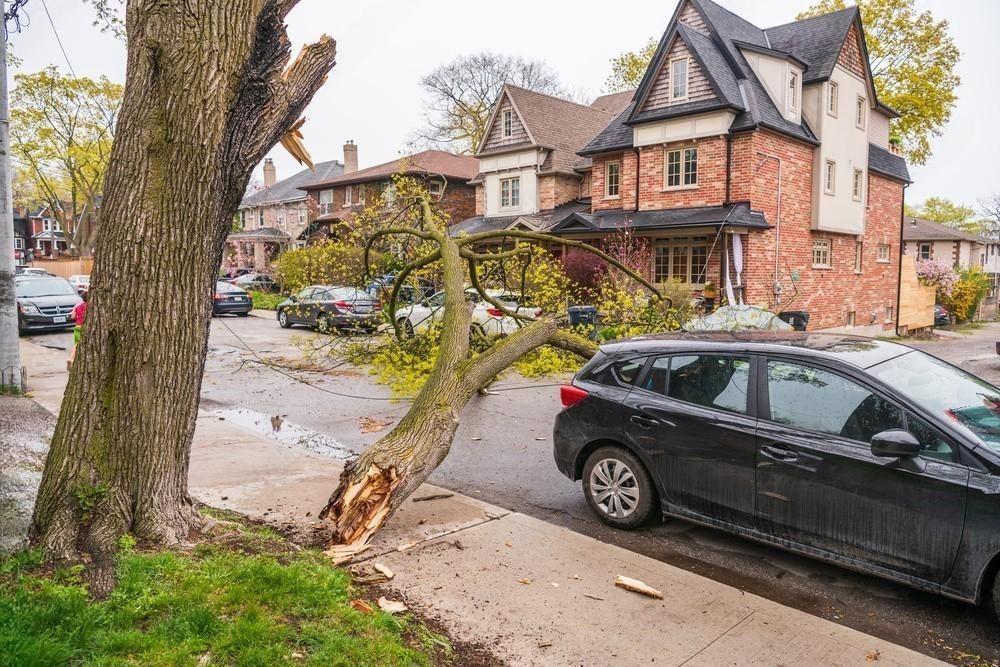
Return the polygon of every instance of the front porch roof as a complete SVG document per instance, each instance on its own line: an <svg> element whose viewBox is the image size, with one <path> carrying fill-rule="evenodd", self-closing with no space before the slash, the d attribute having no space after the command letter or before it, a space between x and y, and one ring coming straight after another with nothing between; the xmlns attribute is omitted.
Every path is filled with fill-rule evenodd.
<svg viewBox="0 0 1000 667"><path fill-rule="evenodd" d="M571 216L577 213L582 213L589 210L591 205L589 200L579 200L563 204L553 209L523 215L490 217L480 216L471 218L450 227L448 231L451 236L518 229L522 231L541 232L546 233L557 227Z"/></svg>
<svg viewBox="0 0 1000 667"><path fill-rule="evenodd" d="M721 206L684 208L633 212L635 211L610 210L591 213L576 212L548 231L556 235L582 233L609 233L624 228L628 228L634 231L666 230L691 227L723 225L753 229L766 229L770 227L762 212L752 211L747 203L737 203Z"/></svg>
<svg viewBox="0 0 1000 667"><path fill-rule="evenodd" d="M65 233L61 231L44 231L31 236L32 240L53 241L65 241L66 239Z"/></svg>
<svg viewBox="0 0 1000 667"><path fill-rule="evenodd" d="M289 234L276 228L270 227L265 227L229 234L227 241L234 242L259 242L286 243L290 242L291 238Z"/></svg>

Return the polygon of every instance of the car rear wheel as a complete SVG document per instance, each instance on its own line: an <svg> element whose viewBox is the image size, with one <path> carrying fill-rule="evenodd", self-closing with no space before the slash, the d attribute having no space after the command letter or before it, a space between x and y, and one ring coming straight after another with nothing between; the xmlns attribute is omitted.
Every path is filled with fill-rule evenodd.
<svg viewBox="0 0 1000 667"><path fill-rule="evenodd" d="M278 322L281 327L286 329L291 327L292 325L288 318L287 311L281 310L278 314Z"/></svg>
<svg viewBox="0 0 1000 667"><path fill-rule="evenodd" d="M583 472L583 486L586 500L602 521L613 527L629 530L644 525L653 515L657 505L656 492L651 479L643 464L631 453L621 447L610 446L597 449L587 459Z"/></svg>
<svg viewBox="0 0 1000 667"><path fill-rule="evenodd" d="M993 612L996 617L996 621L1000 624L1000 571L994 576L994 580L992 588L992 606Z"/></svg>
<svg viewBox="0 0 1000 667"><path fill-rule="evenodd" d="M399 322L400 327L405 338L412 338L415 334L414 327L410 321L402 318Z"/></svg>
<svg viewBox="0 0 1000 667"><path fill-rule="evenodd" d="M322 333L327 334L332 332L333 328L327 316L321 313L316 320L316 330Z"/></svg>

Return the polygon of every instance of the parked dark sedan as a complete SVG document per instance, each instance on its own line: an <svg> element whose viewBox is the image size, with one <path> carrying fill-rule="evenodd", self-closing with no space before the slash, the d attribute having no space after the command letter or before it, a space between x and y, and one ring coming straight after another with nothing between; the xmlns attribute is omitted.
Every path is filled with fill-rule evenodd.
<svg viewBox="0 0 1000 667"><path fill-rule="evenodd" d="M223 281L217 281L213 300L213 315L232 314L246 317L252 309L252 298L245 290Z"/></svg>
<svg viewBox="0 0 1000 667"><path fill-rule="evenodd" d="M572 480L582 479L586 500L605 523L631 529L660 514L677 516L972 603L1000 594L1000 389L930 355L896 343L841 335L763 332L696 337L646 337L604 346L561 393L565 408L557 417L554 434L557 467Z"/></svg>
<svg viewBox="0 0 1000 667"><path fill-rule="evenodd" d="M21 335L35 331L44 331L72 329L74 325L72 314L74 307L82 301L75 288L64 278L25 274L15 276L15 291L18 310L18 328Z"/></svg>
<svg viewBox="0 0 1000 667"><path fill-rule="evenodd" d="M325 333L340 329L346 329L374 331L382 320L381 303L362 290L351 287L321 286L311 286L300 291L279 304L275 311L280 327L288 328L295 324L304 324Z"/></svg>

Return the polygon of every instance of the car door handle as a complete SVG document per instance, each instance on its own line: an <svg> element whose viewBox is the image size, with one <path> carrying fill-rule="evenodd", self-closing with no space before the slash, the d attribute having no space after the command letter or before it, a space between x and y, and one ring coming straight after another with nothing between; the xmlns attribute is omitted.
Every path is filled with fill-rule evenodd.
<svg viewBox="0 0 1000 667"><path fill-rule="evenodd" d="M762 445L760 449L761 454L771 459L782 462L793 462L797 460L798 456L796 452L785 448L766 445Z"/></svg>
<svg viewBox="0 0 1000 667"><path fill-rule="evenodd" d="M655 419L641 415L634 415L629 418L631 422L643 428L653 428L658 425L658 421Z"/></svg>

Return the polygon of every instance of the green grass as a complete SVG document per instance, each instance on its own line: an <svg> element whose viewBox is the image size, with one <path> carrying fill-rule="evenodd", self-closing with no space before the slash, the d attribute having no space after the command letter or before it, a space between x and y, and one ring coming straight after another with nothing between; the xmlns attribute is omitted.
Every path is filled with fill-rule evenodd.
<svg viewBox="0 0 1000 667"><path fill-rule="evenodd" d="M254 309L275 310L278 304L287 298L279 294L273 294L256 291L251 291L252 303Z"/></svg>
<svg viewBox="0 0 1000 667"><path fill-rule="evenodd" d="M45 570L37 552L28 552L0 561L0 662L1 666L66 665L246 665L431 665L431 654L450 656L450 644L408 616L395 617L379 612L367 614L354 610L349 603L353 596L349 576L316 551L276 552L291 547L265 529L242 526L221 529L229 539L202 544L190 552L135 553L126 539L118 562L118 586L107 600L91 603L80 580L80 568ZM271 553L245 553L268 547Z"/></svg>

